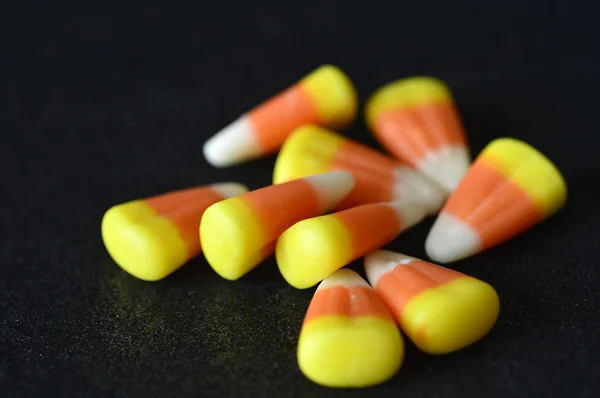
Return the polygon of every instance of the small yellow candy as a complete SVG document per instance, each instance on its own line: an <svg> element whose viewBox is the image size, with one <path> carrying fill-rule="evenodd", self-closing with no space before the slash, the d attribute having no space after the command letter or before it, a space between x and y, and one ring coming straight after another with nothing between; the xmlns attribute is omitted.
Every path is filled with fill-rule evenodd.
<svg viewBox="0 0 600 398"><path fill-rule="evenodd" d="M392 377L400 369L404 355L404 344L400 333L390 313L369 285L355 272L347 269L343 269L334 273L320 284L309 306L301 331L297 351L298 363L301 370L309 379L324 386L346 388L366 387L381 383Z"/></svg>
<svg viewBox="0 0 600 398"><path fill-rule="evenodd" d="M432 354L445 354L461 349L479 340L488 333L495 323L499 313L499 299L494 289L487 283L452 270L401 254L387 251L377 251L365 257L365 268L369 282L383 301L392 312L408 337L423 351Z"/></svg>

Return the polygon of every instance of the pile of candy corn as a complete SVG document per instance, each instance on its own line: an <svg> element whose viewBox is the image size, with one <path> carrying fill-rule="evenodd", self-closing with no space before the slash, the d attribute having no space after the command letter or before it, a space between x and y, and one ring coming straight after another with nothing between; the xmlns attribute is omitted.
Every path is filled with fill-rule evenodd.
<svg viewBox="0 0 600 398"><path fill-rule="evenodd" d="M118 265L137 278L153 282L165 277L202 252L217 275L232 281L242 277L274 253L282 276L292 286L302 290L319 284L307 311L298 341L297 358L300 369L310 380L329 387L366 387L387 381L399 370L404 358L403 332L419 349L431 354L448 354L478 341L490 331L499 315L499 298L490 284L450 269L399 253L378 250L427 216L439 213L424 246L431 260L446 265L507 241L557 212L566 202L566 185L558 169L544 155L526 143L513 138L495 139L471 162L466 136L451 92L443 82L429 77L410 77L387 84L375 92L366 102L365 117L369 128L391 157L336 133L356 119L358 104L352 81L337 67L325 65L231 123L206 142L203 155L211 165L222 168L278 152L272 185L250 192L242 184L229 182L186 189L116 205L107 211L101 225L105 247ZM363 256L367 281L344 266Z"/></svg>

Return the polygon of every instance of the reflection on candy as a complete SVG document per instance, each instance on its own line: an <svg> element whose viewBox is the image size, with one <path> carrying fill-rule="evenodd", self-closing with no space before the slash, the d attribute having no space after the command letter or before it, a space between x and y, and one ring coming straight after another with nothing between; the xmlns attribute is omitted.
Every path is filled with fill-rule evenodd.
<svg viewBox="0 0 600 398"><path fill-rule="evenodd" d="M367 121L375 136L386 149L399 159L406 162L433 180L437 182L449 192L453 191L469 167L470 159L467 142L459 115L450 91L442 81L428 77L412 77L390 83L381 88L373 94L367 103L366 110Z"/></svg>
<svg viewBox="0 0 600 398"><path fill-rule="evenodd" d="M509 138L502 138L491 142L478 157L457 189L448 200L430 232L426 242L426 249L429 257L440 263L447 263L462 259L503 242L521 233L558 211L565 203L567 191L566 185L559 171L545 156L524 142Z"/></svg>
<svg viewBox="0 0 600 398"><path fill-rule="evenodd" d="M304 124L315 124L324 125L334 128L342 128L352 122L356 114L357 102L355 91L351 82L345 74L335 66L325 65L317 69L297 83L248 112L210 138L204 145L204 155L208 162L217 167L222 167L242 163L275 152L294 129Z"/></svg>
<svg viewBox="0 0 600 398"><path fill-rule="evenodd" d="M276 257L280 272L289 284L300 289L313 286L340 268L366 254L380 248L391 241L401 232L421 221L425 215L425 209L420 203L398 201L397 202L368 204L331 214L305 220L297 223L283 233L277 242Z"/></svg>
<svg viewBox="0 0 600 398"><path fill-rule="evenodd" d="M132 201L112 207L105 214L102 221L102 235L105 246L116 263L129 273L138 278L149 281L161 280L201 252L198 237L198 228L203 213L211 205L219 201L247 192L247 188L237 183L224 183L172 192L146 199Z"/></svg>
<svg viewBox="0 0 600 398"><path fill-rule="evenodd" d="M365 269L369 282L383 301L394 315L405 333L422 350L431 354L444 354L458 350L479 340L488 333L495 323L499 313L499 299L494 289L487 283L455 271L401 254L388 251L377 251L365 257Z"/></svg>
<svg viewBox="0 0 600 398"><path fill-rule="evenodd" d="M413 170L393 159L359 143L346 139L331 131L312 125L305 125L295 130L286 141L281 149L276 162L273 179L276 184L314 174L335 170L346 170L351 172L356 180L356 187L336 209L341 210L372 202L387 202L397 200L414 200L426 205L430 213L438 212L445 198L445 193Z"/></svg>
<svg viewBox="0 0 600 398"><path fill-rule="evenodd" d="M299 338L297 353L299 367L303 373L314 382L325 386L343 388L372 386L386 381L396 373L402 364L404 353L404 344L400 333L390 313L369 285L356 272L342 268L334 273L320 284L309 306Z"/></svg>
<svg viewBox="0 0 600 398"><path fill-rule="evenodd" d="M350 173L343 171L336 171L330 173L320 174L278 185L273 185L227 200L215 204L206 210L200 224L200 239L205 257L214 270L225 279L236 280L251 270L273 252L277 238L288 228L300 220L317 216L334 207L353 189L354 179Z"/></svg>

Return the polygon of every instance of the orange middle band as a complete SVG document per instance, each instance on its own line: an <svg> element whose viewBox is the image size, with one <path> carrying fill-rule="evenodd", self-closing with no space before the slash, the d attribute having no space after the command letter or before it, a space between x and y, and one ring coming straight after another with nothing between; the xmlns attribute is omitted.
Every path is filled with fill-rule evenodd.
<svg viewBox="0 0 600 398"><path fill-rule="evenodd" d="M372 289L358 286L350 287L335 286L323 289L316 292L307 311L304 321L304 325L316 318L325 316L338 315L349 317L353 317L370 316L392 321L391 315L382 302L378 298Z"/></svg>
<svg viewBox="0 0 600 398"><path fill-rule="evenodd" d="M316 104L305 89L300 84L296 84L258 106L249 112L248 116L253 127L260 146L265 152L271 152L277 150L285 140L289 133L298 127L304 124L321 124L321 122Z"/></svg>
<svg viewBox="0 0 600 398"><path fill-rule="evenodd" d="M395 237L400 231L402 226L394 209L387 205L383 204L371 204L350 209L339 213L334 214L351 232L353 252L353 258L372 250L373 242L373 236L381 236L381 239L375 243L381 246L385 244Z"/></svg>
<svg viewBox="0 0 600 398"><path fill-rule="evenodd" d="M377 283L376 288L377 292L385 296L386 301L395 314L401 314L405 306L412 298L426 290L440 286L462 277L466 277L464 274L420 260L414 260L409 263L399 265L391 271L382 276Z"/></svg>
<svg viewBox="0 0 600 398"><path fill-rule="evenodd" d="M426 156L429 151L449 146L465 145L465 138L462 125L459 118L457 109L453 103L444 102L426 104L414 107L402 107L385 112L376 119L374 128L375 134L381 141L387 143L394 151L396 155L402 155L402 158L414 165L419 160Z"/></svg>
<svg viewBox="0 0 600 398"><path fill-rule="evenodd" d="M276 240L283 231L290 227L289 220L301 220L313 217L321 212L319 198L314 188L311 183L303 179L300 179L283 184L276 185L250 192L241 196L241 198L254 212L261 221L266 240L270 242ZM277 209L273 209L273 197L277 197ZM277 211L281 211L286 214L278 214Z"/></svg>
<svg viewBox="0 0 600 398"><path fill-rule="evenodd" d="M348 208L365 203L382 202L390 201L394 199L393 189L395 181L393 173L398 164L397 162L384 156L374 151L368 150L361 145L346 139L335 156L331 168L334 169L346 170L352 173L356 180L356 186L361 188L356 190L345 200L340 203L339 208Z"/></svg>
<svg viewBox="0 0 600 398"><path fill-rule="evenodd" d="M483 158L479 158L472 167L455 193L451 196L443 210L444 213L450 214L467 223L479 233L483 249L490 247L509 238L539 222L544 217L531 199L519 185L511 181ZM505 225L507 220L511 221L510 226Z"/></svg>
<svg viewBox="0 0 600 398"><path fill-rule="evenodd" d="M201 250L200 243L198 237L198 230L200 222L200 217L189 216L192 214L199 214L209 206L223 199L223 197L213 189L209 187L202 187L198 188L193 188L145 199L142 201L155 211L160 216L169 220L176 226L181 237L186 244L190 258L199 254Z"/></svg>

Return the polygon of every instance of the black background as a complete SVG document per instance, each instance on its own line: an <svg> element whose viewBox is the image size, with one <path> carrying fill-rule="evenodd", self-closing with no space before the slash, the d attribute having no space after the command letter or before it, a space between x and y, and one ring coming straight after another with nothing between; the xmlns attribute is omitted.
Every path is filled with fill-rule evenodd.
<svg viewBox="0 0 600 398"><path fill-rule="evenodd" d="M568 204L559 214L510 242L451 266L493 284L503 303L498 324L484 340L457 353L437 357L420 354L410 343L402 370L390 382L370 390L352 391L350 395L429 397L508 396L596 396L600 391L600 288L597 184L600 180L598 112L600 86L599 33L595 11L571 1L505 2L348 1L204 3L185 6L174 3L103 1L30 6L26 1L2 6L2 118L0 158L0 395L118 396L322 396L337 392L311 384L298 370L295 357L297 335L313 290L298 291L285 284L271 259L236 283L221 280L200 257L159 283L139 282L119 269L104 250L100 236L101 215L110 205L194 185L234 179L254 188L269 185L274 157L222 170L212 168L202 159L202 143L222 126L323 63L336 63L353 78L362 101L381 84L408 75L429 74L446 80L455 94L475 155L494 137L511 136L526 140L547 154L562 169L570 189ZM431 223L431 218L387 246L414 256L424 256L423 242ZM360 118L344 134L376 147Z"/></svg>

